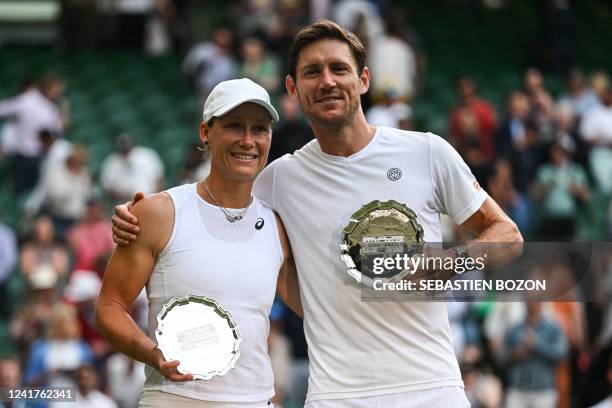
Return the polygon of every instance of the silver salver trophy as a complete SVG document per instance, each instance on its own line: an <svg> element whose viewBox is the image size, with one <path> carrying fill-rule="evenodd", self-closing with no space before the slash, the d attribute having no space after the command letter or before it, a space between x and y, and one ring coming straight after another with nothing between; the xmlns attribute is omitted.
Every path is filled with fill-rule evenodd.
<svg viewBox="0 0 612 408"><path fill-rule="evenodd" d="M344 228L340 245L341 258L347 268L348 274L359 283L372 287L376 280L389 281L399 281L410 271L388 271L376 273L373 269L373 260L378 257L388 258L406 254L410 257L420 251L418 244L423 244L423 228L417 221L417 214L404 204L391 200L383 202L376 200L363 206L351 216L349 224Z"/></svg>
<svg viewBox="0 0 612 408"><path fill-rule="evenodd" d="M215 376L222 376L235 366L236 362L240 355L239 346L242 339L237 325L230 313L223 309L216 301L204 296L192 295L181 297L175 297L165 304L157 316L158 325L155 334L158 345L166 360L179 360L180 364L177 370L182 374L191 373L195 379L208 380Z"/></svg>

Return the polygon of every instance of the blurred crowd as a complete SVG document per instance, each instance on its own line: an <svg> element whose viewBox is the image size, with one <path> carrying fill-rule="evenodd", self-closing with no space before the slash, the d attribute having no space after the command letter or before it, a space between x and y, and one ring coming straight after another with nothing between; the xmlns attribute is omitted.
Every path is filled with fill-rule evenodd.
<svg viewBox="0 0 612 408"><path fill-rule="evenodd" d="M136 191L148 193L163 190L170 171L180 183L199 181L208 174L209 166L195 142L188 147L182 167L170 170L157 153L126 132L115 136L114 151L101 164L99 174L91 174L87 146L70 142L70 103L65 91L71 79L52 75L25 81L14 96L0 95L0 118L4 120L1 132L0 162L13 199L21 204L19 229L0 223L0 320L7 323L12 353L0 356L0 387L76 385L81 406L135 407L144 378L143 365L113 351L94 325L94 307L107 259L114 248L108 206L129 200ZM368 48L372 85L362 102L370 124L415 130L415 119L426 77L426 52L404 9L390 11L383 1L245 0L228 2L228 17L199 39L190 18L199 7L199 1L121 1L111 2L62 1L62 46L69 53L92 47L124 48L152 54L171 52L184 54L183 73L203 99L219 81L246 76L266 87L282 116L275 130L269 161L298 149L314 137L297 106L284 94L285 60L293 36L303 25L320 18L331 18L358 34ZM456 77L456 102L448 108L446 138L470 166L478 181L514 220L527 240L562 242L593 239L580 228L584 220L602 224L608 241L612 231L612 84L606 71L581 72L571 58L557 58L552 71L565 73L566 85L557 95L547 88L546 74L532 66L523 72L523 82L505 97L505 106L498 107L481 97L474 73L464 73ZM599 300L586 303L570 298L544 303L496 302L448 303L456 355L460 364L467 393L473 407L589 407L609 397L612 380L611 340L612 336L612 253L597 260L601 275ZM276 374L277 404L287 408L302 407L307 387L308 357L301 320L278 302L272 310L269 346ZM146 331L146 296L141 293L132 312L135 321ZM464 231L448 229L449 241L465 239ZM578 272L557 270L560 276Z"/></svg>

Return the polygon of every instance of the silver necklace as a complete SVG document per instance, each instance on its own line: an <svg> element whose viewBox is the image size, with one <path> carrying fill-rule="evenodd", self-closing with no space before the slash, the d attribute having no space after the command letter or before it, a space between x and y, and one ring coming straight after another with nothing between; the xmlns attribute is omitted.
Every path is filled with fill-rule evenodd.
<svg viewBox="0 0 612 408"><path fill-rule="evenodd" d="M204 185L207 192L210 196L215 204L218 206L225 216L228 222L233 223L242 219L248 210L253 200L253 196L251 194L250 200L245 208L235 213L231 211L220 205L211 192L207 184L206 179L204 179Z"/></svg>

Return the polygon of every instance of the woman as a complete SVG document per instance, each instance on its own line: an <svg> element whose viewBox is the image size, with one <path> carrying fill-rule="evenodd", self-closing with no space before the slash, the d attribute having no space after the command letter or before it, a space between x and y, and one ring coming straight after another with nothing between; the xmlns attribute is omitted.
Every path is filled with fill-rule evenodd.
<svg viewBox="0 0 612 408"><path fill-rule="evenodd" d="M108 264L96 312L99 327L114 348L147 365L147 377L140 403L140 407L163 406L188 406L228 408L269 407L274 393L272 371L266 345L269 328L268 317L276 289L281 298L301 315L301 309L296 283L291 251L280 219L250 194L254 180L266 162L271 140L271 122L279 119L264 88L247 79L224 81L215 87L206 100L200 130L200 139L210 149L211 169L209 176L201 182L178 187L146 197L135 205L132 211L139 221L139 237L132 245L117 248ZM173 297L188 294L204 295L216 299L236 319L242 335L241 354L235 367L222 377L215 377L205 382L194 382L191 374L183 374L178 371L179 361L166 361L153 339L157 312ZM149 336L145 335L129 316L129 308L145 284L149 303Z"/></svg>

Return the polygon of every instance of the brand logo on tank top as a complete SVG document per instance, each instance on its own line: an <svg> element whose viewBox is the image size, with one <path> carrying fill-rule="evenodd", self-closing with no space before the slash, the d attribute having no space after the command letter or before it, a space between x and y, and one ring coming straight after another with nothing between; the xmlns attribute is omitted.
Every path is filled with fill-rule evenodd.
<svg viewBox="0 0 612 408"><path fill-rule="evenodd" d="M387 172L387 178L392 181L396 181L400 179L402 176L402 171L398 168L393 167L395 168L390 168Z"/></svg>
<svg viewBox="0 0 612 408"><path fill-rule="evenodd" d="M255 225L255 229L257 230L261 230L263 227L264 225L264 221L262 217L258 218L256 223Z"/></svg>

